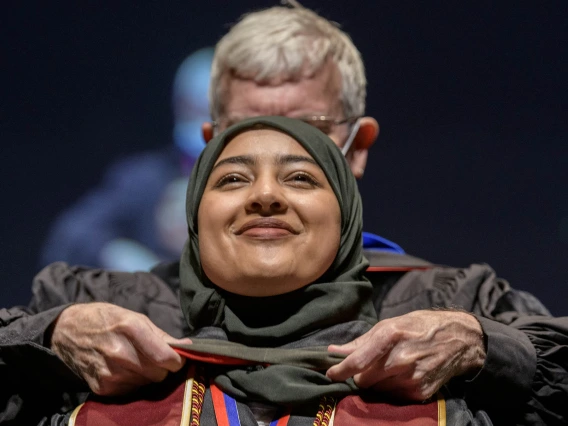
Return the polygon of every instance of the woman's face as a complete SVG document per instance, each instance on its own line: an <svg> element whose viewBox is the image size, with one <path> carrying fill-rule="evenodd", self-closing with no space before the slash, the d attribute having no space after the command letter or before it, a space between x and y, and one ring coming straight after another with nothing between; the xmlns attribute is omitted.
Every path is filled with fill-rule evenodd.
<svg viewBox="0 0 568 426"><path fill-rule="evenodd" d="M217 160L207 183L198 212L198 231L201 261L203 270L212 282L229 292L249 296L272 296L296 290L316 280L327 270L334 260L339 247L341 216L338 201L323 171L301 145L288 135L271 129L258 129L241 133L229 142Z"/></svg>

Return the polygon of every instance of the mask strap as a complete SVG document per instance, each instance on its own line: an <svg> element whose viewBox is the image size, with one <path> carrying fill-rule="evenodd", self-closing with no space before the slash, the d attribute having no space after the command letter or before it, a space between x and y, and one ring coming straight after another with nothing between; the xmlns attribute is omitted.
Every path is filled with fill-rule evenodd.
<svg viewBox="0 0 568 426"><path fill-rule="evenodd" d="M357 134L360 127L360 119L357 119L353 126L353 127L344 146L341 149L342 155L346 156Z"/></svg>

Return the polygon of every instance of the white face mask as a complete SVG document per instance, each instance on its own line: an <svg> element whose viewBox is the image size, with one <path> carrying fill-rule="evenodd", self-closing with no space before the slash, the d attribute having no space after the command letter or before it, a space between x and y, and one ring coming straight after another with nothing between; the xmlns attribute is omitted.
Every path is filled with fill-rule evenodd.
<svg viewBox="0 0 568 426"><path fill-rule="evenodd" d="M342 155L346 156L357 134L360 127L360 119L357 119L353 126L351 131L344 145L341 149Z"/></svg>

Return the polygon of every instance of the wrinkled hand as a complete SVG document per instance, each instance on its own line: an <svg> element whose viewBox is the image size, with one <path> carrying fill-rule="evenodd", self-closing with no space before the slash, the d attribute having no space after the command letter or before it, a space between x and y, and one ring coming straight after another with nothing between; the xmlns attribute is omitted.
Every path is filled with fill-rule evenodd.
<svg viewBox="0 0 568 426"><path fill-rule="evenodd" d="M341 346L331 345L327 350L348 355L342 362L330 368L327 372L328 377L336 381L343 381L352 376L358 387L371 388L408 400L422 401L432 396L453 377L469 373L474 373L482 368L486 356L483 339L483 332L479 323L472 315L459 311L446 311L420 310L398 317L380 321L370 331L351 342Z"/></svg>
<svg viewBox="0 0 568 426"><path fill-rule="evenodd" d="M144 315L107 303L89 303L70 306L61 313L54 326L51 338L51 348L68 366L85 379L93 392L100 395L118 395L125 394L145 384L162 381L168 373L177 371L183 367L185 360L170 347L167 343L190 343L189 339L175 339L157 327Z"/></svg>

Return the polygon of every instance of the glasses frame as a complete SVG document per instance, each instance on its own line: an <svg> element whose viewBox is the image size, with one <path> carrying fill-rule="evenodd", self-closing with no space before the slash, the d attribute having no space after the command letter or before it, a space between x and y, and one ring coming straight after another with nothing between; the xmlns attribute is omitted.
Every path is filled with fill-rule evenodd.
<svg viewBox="0 0 568 426"><path fill-rule="evenodd" d="M334 117L322 115L310 115L312 116L290 117L291 118L297 119L313 126L312 122L321 122L330 123L330 126L336 126L346 124L353 124L362 117L356 116L349 117L342 119L335 119ZM211 121L214 130L217 131L220 124L218 121ZM241 119L244 120L252 117L247 117ZM331 133L331 128L330 132L323 132L327 134ZM313 125L320 130L318 126ZM232 123L234 124L239 123L238 122Z"/></svg>

